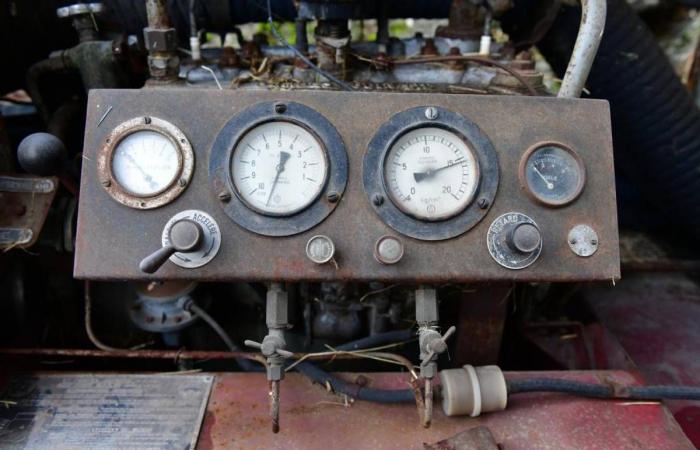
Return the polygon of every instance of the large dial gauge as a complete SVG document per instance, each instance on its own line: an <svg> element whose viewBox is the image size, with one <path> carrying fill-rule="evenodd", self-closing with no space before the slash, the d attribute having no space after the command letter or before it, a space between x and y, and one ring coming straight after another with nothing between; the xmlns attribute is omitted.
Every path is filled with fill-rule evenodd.
<svg viewBox="0 0 700 450"><path fill-rule="evenodd" d="M149 209L164 205L175 199L188 185L193 172L194 160L193 150L184 134L174 125L164 120L153 117L138 117L122 123L113 129L107 136L98 156L98 171L99 181L110 196L119 202L128 206L141 209Z"/></svg>
<svg viewBox="0 0 700 450"><path fill-rule="evenodd" d="M433 127L423 127L405 133L389 149L384 165L384 179L390 198L402 211L416 218L431 221L448 219L460 213L471 203L478 184L479 170L475 155L467 143L455 133L441 128Z"/></svg>
<svg viewBox="0 0 700 450"><path fill-rule="evenodd" d="M523 156L520 165L520 179L529 195L539 202L549 206L562 206L573 202L581 193L585 184L585 170L582 159L575 151L568 147L558 143L542 143L530 148Z"/></svg>
<svg viewBox="0 0 700 450"><path fill-rule="evenodd" d="M363 184L371 206L388 226L405 235L418 239L435 241L453 238L467 232L483 219L493 204L499 184L499 170L498 157L488 136L471 120L445 108L433 106L419 106L395 114L377 130L370 142L363 160Z"/></svg>
<svg viewBox="0 0 700 450"><path fill-rule="evenodd" d="M228 216L240 226L252 232L267 236L290 236L309 230L328 217L340 202L346 186L348 171L348 158L342 138L330 121L314 109L296 102L282 101L264 101L242 110L225 123L214 142L209 162L209 173L213 193Z"/></svg>
<svg viewBox="0 0 700 450"><path fill-rule="evenodd" d="M285 121L272 121L254 127L240 140L234 149L231 164L231 176L238 195L251 208L268 215L291 215L305 209L317 199L325 184L328 172L328 164L323 144L310 131L299 125Z"/></svg>

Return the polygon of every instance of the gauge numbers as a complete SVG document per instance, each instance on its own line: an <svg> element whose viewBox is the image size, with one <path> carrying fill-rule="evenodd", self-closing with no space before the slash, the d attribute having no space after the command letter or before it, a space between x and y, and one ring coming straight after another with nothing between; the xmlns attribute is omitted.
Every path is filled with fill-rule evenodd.
<svg viewBox="0 0 700 450"><path fill-rule="evenodd" d="M129 134L118 143L112 156L111 171L116 182L126 191L136 196L143 197L148 197L156 195L165 190L174 182L181 170L181 160L178 148L169 138L158 132L149 130L138 130Z"/></svg>
<svg viewBox="0 0 700 450"><path fill-rule="evenodd" d="M253 209L264 214L281 216L294 214L306 208L314 202L324 187L328 174L328 164L325 150L320 142L306 129L288 121L271 121L255 127L243 136L234 149L231 165L232 179L237 192L242 201Z"/></svg>
<svg viewBox="0 0 700 450"><path fill-rule="evenodd" d="M389 149L384 164L384 182L392 202L405 213L422 220L433 221L448 219L462 212L472 201L478 184L479 172L476 158L472 150L461 137L450 131L435 127L424 127L415 129L404 134Z"/></svg>
<svg viewBox="0 0 700 450"><path fill-rule="evenodd" d="M521 170L521 175L527 188L532 196L542 203L553 206L559 206L567 204L576 199L582 190L585 180L585 172L580 158L571 150L563 146L551 144L553 145L541 145L526 153L524 160L524 166Z"/></svg>

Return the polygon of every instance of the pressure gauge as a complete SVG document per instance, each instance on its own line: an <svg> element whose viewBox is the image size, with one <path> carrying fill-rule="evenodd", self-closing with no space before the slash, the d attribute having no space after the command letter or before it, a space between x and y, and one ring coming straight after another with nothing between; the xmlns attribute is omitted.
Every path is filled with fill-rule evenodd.
<svg viewBox="0 0 700 450"><path fill-rule="evenodd" d="M166 121L153 117L142 117L130 120L117 126L108 134L98 156L98 174L100 182L110 196L119 202L128 206L141 209L154 208L169 203L182 193L188 184L193 172L194 158L193 151L186 137L177 127Z"/></svg>
<svg viewBox="0 0 700 450"><path fill-rule="evenodd" d="M397 207L406 213L421 220L434 221L448 219L462 212L472 202L479 178L479 168L473 151L463 139L453 132L438 127L423 127L407 132L394 142L387 154L384 164L384 181L391 199Z"/></svg>
<svg viewBox="0 0 700 450"><path fill-rule="evenodd" d="M275 216L288 216L303 210L315 201L324 187L328 173L328 163L323 144L306 128L288 121L272 121L257 126L247 132L234 148L231 163L231 176L238 195L249 207L263 214Z"/></svg>
<svg viewBox="0 0 700 450"><path fill-rule="evenodd" d="M158 132L147 130L139 130L129 135L116 145L112 159L111 167L115 180L125 190L134 195L143 197L152 196L164 190L172 184L179 173L180 157L176 146L169 138Z"/></svg>
<svg viewBox="0 0 700 450"><path fill-rule="evenodd" d="M585 169L582 161L578 154L568 147L557 143L543 143L530 148L522 158L520 168L520 179L529 194L536 200L548 206L562 206L570 203L576 199L582 191L585 183Z"/></svg>

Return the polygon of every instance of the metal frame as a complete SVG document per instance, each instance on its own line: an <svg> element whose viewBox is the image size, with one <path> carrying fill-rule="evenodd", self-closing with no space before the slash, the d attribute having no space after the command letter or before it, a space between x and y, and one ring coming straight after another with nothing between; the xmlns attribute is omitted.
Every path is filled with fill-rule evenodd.
<svg viewBox="0 0 700 450"><path fill-rule="evenodd" d="M465 233L477 224L485 217L493 203L499 185L499 170L498 157L489 138L475 123L460 115L441 107L424 106L412 108L396 114L378 130L371 141L363 162L363 179L365 190L375 211L385 223L398 232L413 238L430 241L450 239ZM478 182L471 202L459 213L452 217L440 220L430 221L415 218L405 212L392 201L384 179L384 167L387 154L396 141L406 133L421 127L438 127L454 133L461 138L474 153L477 164L477 172Z"/></svg>
<svg viewBox="0 0 700 450"><path fill-rule="evenodd" d="M226 123L217 136L212 149L209 170L212 189L220 200L225 213L237 224L248 230L261 235L278 237L299 234L321 223L336 207L345 189L348 176L348 158L346 148L340 135L333 125L322 115L313 109L300 103L270 101L256 104L246 109ZM240 141L255 127L272 121L285 121L302 127L311 133L319 142L323 148L328 165L328 169L324 186L312 203L305 208L289 215L274 215L262 212L248 204L239 194L231 175L234 150Z"/></svg>
<svg viewBox="0 0 700 450"><path fill-rule="evenodd" d="M183 132L172 123L156 117L143 116L128 120L116 126L106 137L103 144L98 153L97 172L100 182L109 195L118 202L129 207L139 209L152 209L168 204L177 198L188 186L194 170L194 153L189 141ZM133 193L119 184L112 171L112 162L114 153L120 142L128 136L139 131L151 131L159 133L171 141L178 152L178 173L168 186L152 195L142 196Z"/></svg>
<svg viewBox="0 0 700 450"><path fill-rule="evenodd" d="M518 169L518 176L521 185L530 199L545 206L554 207L554 208L561 207L568 205L575 201L580 196L584 189L586 182L586 168L582 158L574 149L567 145L557 141L543 141L532 146L527 149L521 158ZM527 163L532 155L538 150L547 147L556 147L570 154L579 166L581 176L575 193L561 201L551 201L541 198L532 190L528 184L526 174Z"/></svg>

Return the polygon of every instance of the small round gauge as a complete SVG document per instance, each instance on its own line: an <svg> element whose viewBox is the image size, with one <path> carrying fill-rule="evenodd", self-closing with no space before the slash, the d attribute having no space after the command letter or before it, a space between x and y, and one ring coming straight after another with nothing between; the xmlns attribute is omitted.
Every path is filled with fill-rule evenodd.
<svg viewBox="0 0 700 450"><path fill-rule="evenodd" d="M384 163L384 182L392 202L403 212L420 220L435 221L448 219L460 213L471 203L479 182L479 169L474 152L463 138L451 131L435 127L420 127L407 132L395 141L387 153Z"/></svg>
<svg viewBox="0 0 700 450"><path fill-rule="evenodd" d="M179 152L175 144L169 138L158 132L147 130L139 130L123 138L117 145L112 156L111 169L115 180L123 189L136 196L146 197L155 195L166 189L174 182L180 171L180 159Z"/></svg>
<svg viewBox="0 0 700 450"><path fill-rule="evenodd" d="M541 203L551 206L560 206L568 204L575 200L583 189L585 182L585 169L581 158L571 149L563 145L555 143L546 143L537 145L526 152L521 162L520 171L521 182L526 188L529 194Z"/></svg>
<svg viewBox="0 0 700 450"><path fill-rule="evenodd" d="M239 196L247 206L265 215L278 216L286 216L294 214L305 209L314 202L324 188L328 174L328 164L325 149L319 140L305 128L292 122L279 120L264 123L249 130L235 146L231 162L231 174L234 186Z"/></svg>
<svg viewBox="0 0 700 450"><path fill-rule="evenodd" d="M106 137L103 145L98 154L98 172L99 182L113 199L127 206L140 209L149 209L159 207L172 201L184 191L189 183L194 169L194 152L183 132L171 123L155 117L137 117L122 123L115 127Z"/></svg>

